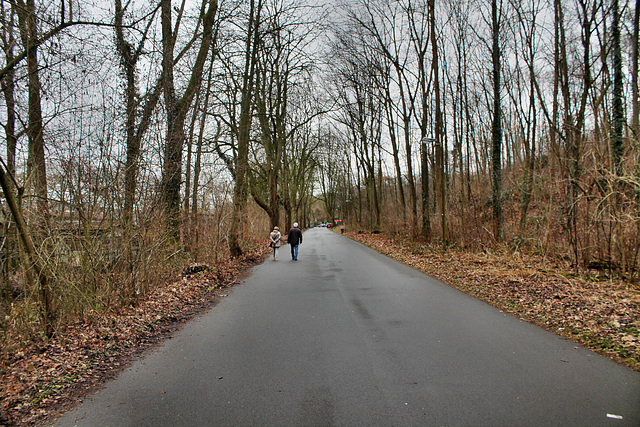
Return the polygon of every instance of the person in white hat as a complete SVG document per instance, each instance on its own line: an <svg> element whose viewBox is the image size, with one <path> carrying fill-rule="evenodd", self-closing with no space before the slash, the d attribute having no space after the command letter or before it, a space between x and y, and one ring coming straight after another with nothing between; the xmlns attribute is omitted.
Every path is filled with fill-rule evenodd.
<svg viewBox="0 0 640 427"><path fill-rule="evenodd" d="M302 241L302 231L298 228L298 224L296 221L293 226L289 231L287 240L291 247L291 253L293 261L297 261L298 257L298 248Z"/></svg>

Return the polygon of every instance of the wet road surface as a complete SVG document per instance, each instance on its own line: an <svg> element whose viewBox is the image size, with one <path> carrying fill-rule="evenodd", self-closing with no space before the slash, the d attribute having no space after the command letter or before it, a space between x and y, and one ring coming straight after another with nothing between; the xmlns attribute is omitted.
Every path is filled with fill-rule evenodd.
<svg viewBox="0 0 640 427"><path fill-rule="evenodd" d="M306 231L297 263L290 260L288 245L281 249L278 262L268 259L214 308L189 323L172 337L57 422L59 426L407 426L608 426L640 426L640 374L626 368L547 331L518 320L325 228Z"/></svg>

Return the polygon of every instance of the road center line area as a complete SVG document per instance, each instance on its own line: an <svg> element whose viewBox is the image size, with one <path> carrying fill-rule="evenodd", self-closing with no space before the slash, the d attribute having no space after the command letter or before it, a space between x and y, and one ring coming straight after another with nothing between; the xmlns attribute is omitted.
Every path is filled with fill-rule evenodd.
<svg viewBox="0 0 640 427"><path fill-rule="evenodd" d="M640 374L552 333L519 320L325 228L305 231L297 263L290 260L287 246L283 246L279 262L269 258L217 305L190 323L154 351L149 353L57 422L57 426L407 426L640 426Z"/></svg>

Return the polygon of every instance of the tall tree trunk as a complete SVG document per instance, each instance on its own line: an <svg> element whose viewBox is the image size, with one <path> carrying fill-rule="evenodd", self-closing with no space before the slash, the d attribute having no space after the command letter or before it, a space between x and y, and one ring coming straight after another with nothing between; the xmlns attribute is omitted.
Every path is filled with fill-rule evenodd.
<svg viewBox="0 0 640 427"><path fill-rule="evenodd" d="M172 0L161 0L162 41L163 53L162 65L163 73L163 90L167 119L167 125L162 178L162 195L166 218L170 229L177 230L179 223L179 195L181 175L181 163L182 146L184 139L184 131L177 119L177 105L174 81L174 53L175 39L172 26Z"/></svg>
<svg viewBox="0 0 640 427"><path fill-rule="evenodd" d="M425 64L425 54L421 51L419 55L418 68L419 66L419 85L421 93L422 107L422 114L420 126L421 132L421 145L420 149L421 165L422 217L422 225L421 229L423 237L429 242L432 236L430 210L429 203L430 199L428 154L427 139L428 132L427 128L428 124L428 91L427 74Z"/></svg>
<svg viewBox="0 0 640 427"><path fill-rule="evenodd" d="M465 172L466 180L465 204L471 205L471 196L472 192L471 187L471 145L470 141L472 138L472 123L471 110L469 98L469 88L466 69L468 70L466 45L463 42L464 73L462 81L464 81L462 85L464 104L464 116L465 138L466 153L467 153L465 165L466 173ZM462 232L466 232L466 223L463 227ZM475 156L477 159L477 150Z"/></svg>
<svg viewBox="0 0 640 427"><path fill-rule="evenodd" d="M17 139L15 132L16 115L15 108L16 104L15 97L15 72L12 67L3 77L0 81L6 105L6 123L4 126L7 149L7 165L9 174L15 175L15 162ZM14 29L14 8L12 5L9 11L4 10L4 2L2 2L2 11L3 19L6 24L3 28L2 39L6 63L10 63L14 58L13 48L15 44Z"/></svg>
<svg viewBox="0 0 640 427"><path fill-rule="evenodd" d="M27 277L32 277L36 282L36 291L39 299L41 320L46 337L51 337L54 332L54 315L52 299L50 288L50 279L40 263L31 234L22 214L20 205L14 193L13 188L5 171L3 166L0 162L0 185L7 203L16 223L17 229L25 250L25 255L24 264ZM31 274L32 270L35 274Z"/></svg>
<svg viewBox="0 0 640 427"><path fill-rule="evenodd" d="M196 155L193 174L191 212L192 222L191 220L193 244L197 255L199 244L199 216L198 212L199 208L198 202L200 186L200 176L202 168L202 156L204 141L204 134L206 126L207 111L209 106L211 90L210 90L213 78L213 70L213 65L209 70L206 91L203 108L203 113L200 118L200 125L196 149ZM214 144L218 145L218 141L221 131L221 127L218 123L218 128L214 140ZM186 198L190 198L188 192Z"/></svg>
<svg viewBox="0 0 640 427"><path fill-rule="evenodd" d="M194 137L196 124L198 117L205 118L206 116L206 110L202 108L203 114L199 115L200 107L200 102L201 91L198 91L195 98L193 113L191 117L191 122L189 126L189 135L186 141L187 154L185 174L185 185L184 189L185 195L183 207L183 211L186 218L189 217L191 197L192 173L192 165L194 153L193 154L194 146Z"/></svg>
<svg viewBox="0 0 640 427"><path fill-rule="evenodd" d="M429 204L429 171L427 142L428 138L424 137L421 140L420 152L422 173L421 180L422 202L422 212L423 216L422 227L422 236L428 241L430 241L432 237L431 232L431 222Z"/></svg>
<svg viewBox="0 0 640 427"><path fill-rule="evenodd" d="M286 138L286 128L288 85L287 77L289 70L289 65L286 61L280 36L280 28L270 29L270 37L273 43L271 47L276 53L276 60L269 57L273 52L269 51L269 47L263 47L263 54L256 65L257 69L257 81L255 93L255 105L262 135L261 140L265 153L265 163L267 194L260 194L260 191L252 186L251 192L256 202L269 214L271 229L279 224L281 202L278 187L281 181L282 159Z"/></svg>
<svg viewBox="0 0 640 427"><path fill-rule="evenodd" d="M396 124L394 118L392 102L389 85L385 85L386 97L385 111L387 116L389 135L392 147L392 153L394 161L394 165L396 174L397 186L403 221L403 226L407 228L407 210L405 193L404 191L403 178L398 147L396 129Z"/></svg>
<svg viewBox="0 0 640 427"><path fill-rule="evenodd" d="M620 23L619 0L613 0L612 5L612 12L613 16L612 23L613 63L614 82L613 86L612 137L611 135L613 164L614 172L618 173L624 150L623 141L623 131L625 123L623 101L623 69L620 39ZM590 66L586 63L585 66Z"/></svg>
<svg viewBox="0 0 640 427"><path fill-rule="evenodd" d="M429 208L429 182L426 140L430 134L427 128L429 111L428 104L430 82L428 81L427 58L429 34L425 30L424 21L426 15L423 10L418 14L410 4L407 10L411 36L411 43L416 56L418 71L416 93L411 102L416 102L420 98L421 105L417 108L412 107L420 128L421 143L420 148L421 175L422 203L422 223L419 231L417 227L417 203L415 189L415 185L411 188L413 200L412 210L416 218L414 236L420 232L427 240L431 240L431 222ZM411 153L407 151L407 161L411 162ZM413 182L413 177L410 175L409 179ZM424 20L419 22L417 18Z"/></svg>
<svg viewBox="0 0 640 427"><path fill-rule="evenodd" d="M523 189L522 198L520 206L520 214L519 235L521 239L524 235L526 230L527 216L533 190L533 181L535 165L536 147L537 116L535 102L534 76L531 73L530 80L530 90L529 94L530 100L527 124L527 128L524 145L525 151L525 164Z"/></svg>
<svg viewBox="0 0 640 427"><path fill-rule="evenodd" d="M370 126L371 154L369 164L372 192L372 200L373 214L375 219L374 230L380 230L382 225L381 210L382 187L381 182L376 182L376 176L381 179L381 174L376 174L376 151L380 152L381 137L380 130L380 126L381 120L379 116L380 110L375 98L370 94L369 101Z"/></svg>
<svg viewBox="0 0 640 427"><path fill-rule="evenodd" d="M139 97L136 86L136 67L143 50L149 28L154 19L149 19L149 23L136 50L127 42L124 35L124 25L123 20L125 12L122 6L121 0L115 0L115 25L116 47L119 54L126 81L125 94L126 116L126 150L124 188L124 203L122 223L125 230L129 230L133 222L133 213L136 193L141 141L150 124L151 116L160 97L162 87L161 85L162 79L158 80L154 89L145 97L146 101L141 114L138 114L138 101Z"/></svg>
<svg viewBox="0 0 640 427"><path fill-rule="evenodd" d="M199 247L199 206L198 201L200 188L199 183L202 165L202 157L204 138L203 136L206 119L206 114L201 115L201 123L200 130L196 146L194 169L193 174L192 191L191 193L185 192L186 196L185 199L191 199L191 211L186 211L186 214L189 214L191 218L190 225L190 237L191 235L190 243L192 246L192 250L196 257L196 262L198 261ZM205 112L206 110L206 101L205 103Z"/></svg>
<svg viewBox="0 0 640 427"><path fill-rule="evenodd" d="M35 9L34 0L27 0L26 4L21 0L17 0L17 12L20 23L20 30L23 43L27 50L28 90L28 122L27 133L29 141L28 176L32 183L37 200L36 206L40 215L38 226L39 231L43 232L49 228L49 208L43 130L43 120L42 115L39 72L37 53L38 25Z"/></svg>
<svg viewBox="0 0 640 427"><path fill-rule="evenodd" d="M250 130L253 117L252 110L254 87L254 73L256 65L258 48L260 17L262 6L262 0L258 0L258 6L255 5L255 0L251 0L245 55L245 67L243 77L241 108L238 133L235 184L233 199L233 207L231 223L229 234L229 249L232 256L237 257L242 255L243 251L240 244L242 235L244 215L248 192L247 183Z"/></svg>
<svg viewBox="0 0 640 427"><path fill-rule="evenodd" d="M284 129L281 131L276 132L276 139L275 144L277 152L272 169L269 175L269 203L271 207L271 213L270 217L271 223L271 229L278 225L280 214L280 203L281 205L280 194L278 188L280 182L282 154L284 147Z"/></svg>
<svg viewBox="0 0 640 427"><path fill-rule="evenodd" d="M293 209L290 196L289 177L289 166L287 162L286 153L284 153L283 158L282 181L283 205L285 216L284 228L280 227L286 233L291 227L293 220L293 216L292 211Z"/></svg>
<svg viewBox="0 0 640 427"><path fill-rule="evenodd" d="M162 185L162 193L166 219L169 230L176 238L179 234L180 218L180 191L182 176L182 151L185 139L184 126L187 114L194 98L201 85L204 65L210 49L213 37L213 27L218 7L217 0L203 0L201 11L202 27L202 39L187 87L181 98L176 98L174 82L174 62L173 53L175 42L175 35L172 30L171 13L171 0L161 0L161 8L163 43L163 80L165 103L167 114L167 132L165 146Z"/></svg>
<svg viewBox="0 0 640 427"><path fill-rule="evenodd" d="M7 171L10 176L15 176L16 167L15 162L17 143L17 138L15 133L16 115L15 108L16 104L15 95L15 73L14 69L10 69L0 80L6 105L6 123L4 124L5 138L7 146ZM3 277L4 285L1 292L8 296L10 292L9 273L14 258L18 253L18 238L16 226L10 222L3 227L6 234L4 246L5 258L3 265L4 269L4 274L0 273ZM4 10L5 3L2 1L2 17L4 24L2 34L2 40L6 63L10 63L14 57L13 48L15 44L14 28L14 19L15 13L12 5L9 10ZM13 187L12 183L7 184Z"/></svg>
<svg viewBox="0 0 640 427"><path fill-rule="evenodd" d="M458 103L455 109L454 127L454 133L456 133L456 141L455 148L458 161L459 175L459 179L460 215L460 225L459 234L460 244L463 249L466 245L466 241L464 228L466 223L467 208L466 204L465 187L465 163L463 151L463 144L465 132L465 127L463 97L462 68L462 59L460 54L458 57L458 65L457 88ZM456 128L460 128L456 131Z"/></svg>
<svg viewBox="0 0 640 427"><path fill-rule="evenodd" d="M534 69L535 59L536 61L535 39L537 20L537 12L531 12L531 18L525 19L522 15L527 12L518 10L521 31L525 38L524 55L529 71L529 106L526 117L526 129L524 137L524 172L522 196L520 206L520 217L519 230L518 234L520 239L524 238L526 227L529 208L532 196L536 158L537 118L538 116L536 104L536 81Z"/></svg>
<svg viewBox="0 0 640 427"><path fill-rule="evenodd" d="M429 5L431 42L432 48L432 70L434 82L435 104L435 153L436 197L441 224L442 242L445 246L447 241L446 224L445 201L445 167L444 162L445 158L444 154L442 124L442 115L439 66L439 56L437 44L435 10L435 0L430 0Z"/></svg>
<svg viewBox="0 0 640 427"><path fill-rule="evenodd" d="M376 181L376 176L375 167L376 163L375 158L375 152L376 146L375 141L372 145L372 155L370 171L371 177L371 183L373 191L372 194L372 204L375 221L373 229L379 231L382 225L381 210L380 206L381 202L381 188Z"/></svg>
<svg viewBox="0 0 640 427"><path fill-rule="evenodd" d="M116 47L121 56L121 64L124 69L126 80L125 96L126 102L126 126L127 156L125 166L125 199L123 217L123 222L126 228L130 227L133 214L133 205L135 197L136 176L132 173L137 173L137 158L139 154L139 149L134 142L135 137L136 115L136 91L135 70L137 59L132 51L132 47L124 40L123 23L124 11L122 7L121 0L115 0L115 9Z"/></svg>
<svg viewBox="0 0 640 427"><path fill-rule="evenodd" d="M639 75L640 37L640 0L636 0L635 7L632 42L632 62L631 66L632 90L632 127L636 140L640 140L640 106Z"/></svg>
<svg viewBox="0 0 640 427"><path fill-rule="evenodd" d="M27 165L28 178L32 185L37 199L36 204L39 215L36 225L37 234L43 235L50 229L49 222L48 184L47 182L41 101L41 90L37 52L38 40L38 25L35 9L34 0L27 0L26 4L21 0L16 0L21 37L27 53L28 89L28 119L27 134L29 142L29 153ZM47 336L51 336L54 332L53 323L54 312L53 308L49 281L38 261L34 243L23 219L19 204L13 195L4 171L1 167L2 187L13 215L26 252L25 266L28 275L33 267L35 274L44 330Z"/></svg>
<svg viewBox="0 0 640 427"><path fill-rule="evenodd" d="M578 231L580 219L579 199L580 189L579 181L581 177L581 156L584 124L587 104L592 83L591 76L590 42L592 34L591 26L595 20L596 12L596 5L589 9L589 4L581 2L580 7L582 26L583 64L584 69L583 74L582 91L575 121L572 112L575 103L571 95L567 49L564 25L564 13L561 1L555 0L554 5L555 10L556 52L556 73L559 87L563 100L564 117L562 127L565 133L565 161L561 162L567 175L567 193L565 205L567 234L575 262L576 267L587 263Z"/></svg>
<svg viewBox="0 0 640 427"><path fill-rule="evenodd" d="M502 149L501 98L500 78L501 76L501 59L499 33L500 28L499 15L497 0L492 0L492 51L493 73L493 114L492 137L492 200L494 220L494 235L497 241L501 241L502 237L502 198L501 194L502 190Z"/></svg>
<svg viewBox="0 0 640 427"><path fill-rule="evenodd" d="M407 167L407 178L409 186L409 201L411 210L412 232L413 235L417 235L418 228L417 188L416 190L415 174L413 169L412 150L410 136L410 124L411 118L406 106L406 101L404 98L402 80L402 76L400 72L398 72L402 103L403 112L404 132L405 151Z"/></svg>

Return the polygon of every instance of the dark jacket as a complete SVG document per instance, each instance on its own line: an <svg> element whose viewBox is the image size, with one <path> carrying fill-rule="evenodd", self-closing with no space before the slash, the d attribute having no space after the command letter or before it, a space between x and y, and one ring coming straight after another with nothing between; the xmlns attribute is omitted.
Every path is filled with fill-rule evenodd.
<svg viewBox="0 0 640 427"><path fill-rule="evenodd" d="M302 231L298 228L293 228L289 229L288 237L287 239L289 244L294 245L298 245L303 242L302 241Z"/></svg>

